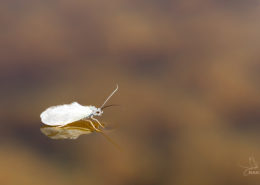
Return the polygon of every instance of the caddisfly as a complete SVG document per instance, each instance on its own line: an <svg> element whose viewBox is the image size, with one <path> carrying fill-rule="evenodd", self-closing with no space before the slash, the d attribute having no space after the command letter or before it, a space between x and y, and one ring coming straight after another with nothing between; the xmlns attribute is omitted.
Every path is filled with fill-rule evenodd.
<svg viewBox="0 0 260 185"><path fill-rule="evenodd" d="M112 93L111 93L100 108L98 108L94 106L83 106L76 102L69 104L54 106L48 108L43 112L41 113L40 118L41 116L41 121L46 125L50 126L63 127L74 122L82 120L86 121L90 123L94 130L99 131L100 131L97 127L92 121L96 121L103 129L105 127L93 116L100 116L103 114L103 110L106 108L115 105L111 105L105 106L105 105L109 99L113 96L118 89L118 84L116 88Z"/></svg>

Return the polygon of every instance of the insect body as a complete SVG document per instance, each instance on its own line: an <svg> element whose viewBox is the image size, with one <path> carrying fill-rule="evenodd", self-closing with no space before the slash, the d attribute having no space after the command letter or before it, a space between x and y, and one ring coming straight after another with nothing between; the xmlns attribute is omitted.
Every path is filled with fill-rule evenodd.
<svg viewBox="0 0 260 185"><path fill-rule="evenodd" d="M100 131L95 125L92 121L96 121L101 127L105 127L93 116L101 116L103 113L103 109L114 105L110 105L106 106L105 105L107 102L114 94L118 89L118 84L116 88L112 93L111 93L100 108L98 108L94 106L83 106L76 102L69 104L54 106L48 108L43 112L42 112L40 116L43 123L50 126L55 126L62 127L74 122L81 120L85 120L85 121L89 122L96 131Z"/></svg>

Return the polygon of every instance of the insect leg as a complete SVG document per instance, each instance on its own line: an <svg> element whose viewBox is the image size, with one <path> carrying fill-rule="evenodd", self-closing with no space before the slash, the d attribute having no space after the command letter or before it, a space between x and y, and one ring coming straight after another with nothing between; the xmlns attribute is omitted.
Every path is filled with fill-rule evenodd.
<svg viewBox="0 0 260 185"><path fill-rule="evenodd" d="M92 114L91 119L95 121L103 128L105 127L97 120L97 119L93 117L93 116Z"/></svg>
<svg viewBox="0 0 260 185"><path fill-rule="evenodd" d="M84 119L85 121L89 122L96 131L100 132L100 130L96 128L92 121Z"/></svg>

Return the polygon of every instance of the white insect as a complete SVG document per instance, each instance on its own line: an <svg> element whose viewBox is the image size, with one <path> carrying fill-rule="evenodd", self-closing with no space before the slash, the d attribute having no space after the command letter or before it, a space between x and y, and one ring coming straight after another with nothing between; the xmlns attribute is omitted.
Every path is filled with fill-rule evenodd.
<svg viewBox="0 0 260 185"><path fill-rule="evenodd" d="M118 89L118 84L116 88L112 93L111 93L100 108L96 108L95 106L83 106L76 102L69 104L54 106L48 108L43 112L42 112L40 116L43 123L50 126L57 126L62 127L73 122L78 121L83 119L84 120L89 122L93 127L96 131L99 131L94 125L92 121L88 119L91 119L97 122L100 126L104 128L104 127L98 120L93 117L96 116L101 116L103 113L103 109L114 105L112 105L104 106L107 102L114 94Z"/></svg>

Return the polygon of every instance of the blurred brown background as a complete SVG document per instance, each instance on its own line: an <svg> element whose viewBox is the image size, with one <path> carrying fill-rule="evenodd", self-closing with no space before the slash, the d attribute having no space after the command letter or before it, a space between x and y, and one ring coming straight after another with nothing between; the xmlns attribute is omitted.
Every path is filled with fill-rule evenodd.
<svg viewBox="0 0 260 185"><path fill-rule="evenodd" d="M215 185L223 184L227 185L258 184L260 175L243 176L244 169L239 165L249 166L248 158L253 155L260 164L260 56L259 52L260 48L260 2L256 0L134 0L23 0L1 0L0 5L0 122L0 185L117 185L202 185L206 184ZM123 152L118 151L99 134L83 135L77 140L52 140L43 135L40 131L41 122L39 116L47 107L77 101L82 104L100 106L117 83L121 86L119 92L111 99L110 103L116 103L122 106L106 110L100 120L117 128L107 133L124 148Z"/></svg>

